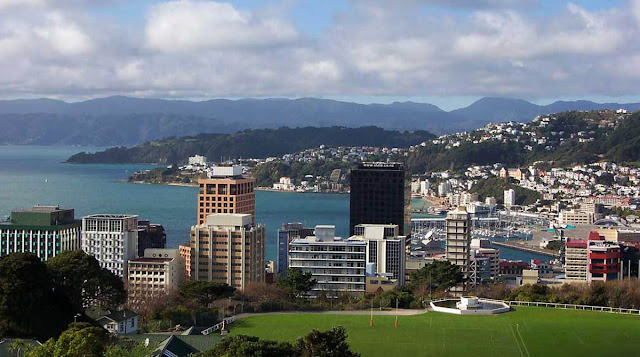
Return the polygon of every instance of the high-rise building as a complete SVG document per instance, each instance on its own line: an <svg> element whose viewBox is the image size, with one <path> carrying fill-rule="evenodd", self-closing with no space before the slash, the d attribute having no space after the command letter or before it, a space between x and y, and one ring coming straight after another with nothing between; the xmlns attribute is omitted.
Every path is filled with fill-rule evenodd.
<svg viewBox="0 0 640 357"><path fill-rule="evenodd" d="M239 289L244 289L249 282L265 282L265 247L266 241L264 225L252 225L252 214L222 214L211 214L207 216L206 224L191 227L191 237L188 249L181 247L181 254L189 253L189 259L185 262L186 268L191 280L203 280L226 283Z"/></svg>
<svg viewBox="0 0 640 357"><path fill-rule="evenodd" d="M30 209L12 211L9 221L0 223L0 256L18 252L29 252L35 254L43 261L55 256L63 251L72 250L79 250L81 246L81 221L74 218L74 209L62 209L57 206L36 206Z"/></svg>
<svg viewBox="0 0 640 357"><path fill-rule="evenodd" d="M470 216L465 207L461 206L455 210L448 212L446 219L446 239L445 258L453 264L459 266L466 281L469 277L470 253L471 231L471 221ZM455 294L460 293L466 289L466 283L461 286L455 286L451 291Z"/></svg>
<svg viewBox="0 0 640 357"><path fill-rule="evenodd" d="M365 242L367 246L366 251L366 263L375 265L375 274L382 275L390 274L392 279L397 280L399 286L404 285L406 256L405 247L406 237L398 234L400 228L396 225L368 224L360 224L355 227L354 232L354 236L350 237L348 241L360 240Z"/></svg>
<svg viewBox="0 0 640 357"><path fill-rule="evenodd" d="M148 220L138 220L138 249L137 256L141 257L145 257L145 250L151 248L165 248L166 242L166 234L163 226L159 224L153 224Z"/></svg>
<svg viewBox="0 0 640 357"><path fill-rule="evenodd" d="M504 206L506 207L510 207L515 205L516 203L516 197L515 190L513 189L507 189L509 190L504 190Z"/></svg>
<svg viewBox="0 0 640 357"><path fill-rule="evenodd" d="M322 291L326 291L332 294L343 292L358 295L364 294L366 286L366 243L361 240L351 240L335 236L335 226L325 225L317 225L315 229L315 235L293 240L290 244L289 253L289 268L298 268L305 273L310 273L317 282L313 289L314 294L318 294Z"/></svg>
<svg viewBox="0 0 640 357"><path fill-rule="evenodd" d="M138 215L110 214L94 214L82 218L82 250L86 253L94 256L100 264L100 266L127 280L127 270L128 261L137 257L138 232Z"/></svg>
<svg viewBox="0 0 640 357"><path fill-rule="evenodd" d="M497 278L499 274L499 268L500 256L499 249L493 248L491 247L491 243L489 239L479 238L475 238L477 239L472 239L470 244L471 252L470 257L480 256L489 258L490 278Z"/></svg>
<svg viewBox="0 0 640 357"><path fill-rule="evenodd" d="M134 259L128 262L128 288L127 293L129 302L133 304L138 304L146 301L162 299L172 292L177 290L179 285L185 278L185 265L177 249L146 249L144 253L143 257Z"/></svg>
<svg viewBox="0 0 640 357"><path fill-rule="evenodd" d="M210 214L247 214L251 215L251 222L255 224L255 204L254 179L242 177L242 168L238 166L230 167L213 167L209 173L210 178L199 180L198 211L197 221L199 226L206 222L206 216Z"/></svg>
<svg viewBox="0 0 640 357"><path fill-rule="evenodd" d="M606 281L619 279L621 272L621 248L617 243L604 240L604 237L599 235L598 232L593 231L589 233L587 240L570 240L565 243L565 275L567 280L577 280L590 283L593 281Z"/></svg>
<svg viewBox="0 0 640 357"><path fill-rule="evenodd" d="M409 180L407 180L404 165L400 163L369 162L360 164L359 168L351 170L350 180L351 184L350 201L350 235L353 235L355 226L361 224L394 224L399 226L399 235L409 235L411 231L410 202L411 198Z"/></svg>
<svg viewBox="0 0 640 357"><path fill-rule="evenodd" d="M307 237L314 234L314 228L305 228L302 223L297 222L295 223L284 223L278 231L278 238L277 242L278 246L277 269L277 275L280 277L284 276L288 267L288 259L289 243L293 240Z"/></svg>

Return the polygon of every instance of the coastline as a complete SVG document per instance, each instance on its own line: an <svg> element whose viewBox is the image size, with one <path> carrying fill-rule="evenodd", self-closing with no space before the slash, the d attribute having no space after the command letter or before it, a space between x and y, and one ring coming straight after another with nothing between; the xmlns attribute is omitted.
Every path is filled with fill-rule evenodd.
<svg viewBox="0 0 640 357"><path fill-rule="evenodd" d="M198 187L198 184L188 183L153 183L142 181L141 181L120 180L116 182L125 183L139 184L152 185L162 185L171 186L190 187Z"/></svg>
<svg viewBox="0 0 640 357"><path fill-rule="evenodd" d="M304 194L308 193L319 194L349 194L349 192L320 192L306 191L284 190L280 190L267 187L254 187L254 190L259 191L273 192L284 193L293 193Z"/></svg>

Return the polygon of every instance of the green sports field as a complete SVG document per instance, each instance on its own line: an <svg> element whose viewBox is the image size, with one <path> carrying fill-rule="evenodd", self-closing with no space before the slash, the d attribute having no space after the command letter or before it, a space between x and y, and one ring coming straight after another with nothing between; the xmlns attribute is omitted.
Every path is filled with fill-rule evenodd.
<svg viewBox="0 0 640 357"><path fill-rule="evenodd" d="M640 317L599 312L578 311L531 307L517 307L517 311L491 316L462 316L433 312L415 316L400 316L399 327L394 328L394 316L374 316L374 328L369 328L369 315L288 314L256 316L238 320L230 327L231 335L242 334L257 336L261 338L291 341L306 334L312 329L328 329L339 324L345 327L349 336L348 341L352 348L363 356L517 356L525 357L544 356L640 356Z"/></svg>

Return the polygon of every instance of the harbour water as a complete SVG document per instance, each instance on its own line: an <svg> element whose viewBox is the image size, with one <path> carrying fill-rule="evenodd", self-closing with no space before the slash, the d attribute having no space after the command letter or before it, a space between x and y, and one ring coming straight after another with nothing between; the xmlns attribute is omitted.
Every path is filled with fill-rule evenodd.
<svg viewBox="0 0 640 357"><path fill-rule="evenodd" d="M62 162L71 155L81 151L95 151L102 148L19 146L0 146L0 218L8 216L13 209L26 208L37 204L46 205L54 204L75 209L77 219L83 215L98 213L129 213L162 224L167 232L167 246L173 248L188 240L191 225L195 224L197 187L132 184L122 182L134 171L152 167L148 165L83 165L69 164ZM338 235L344 236L348 235L349 196L344 194L289 193L256 191L256 222L266 224L268 237L267 259L275 259L277 230L282 223L299 221L309 226L320 224L334 224ZM546 257L501 247L501 258L516 260L549 259Z"/></svg>

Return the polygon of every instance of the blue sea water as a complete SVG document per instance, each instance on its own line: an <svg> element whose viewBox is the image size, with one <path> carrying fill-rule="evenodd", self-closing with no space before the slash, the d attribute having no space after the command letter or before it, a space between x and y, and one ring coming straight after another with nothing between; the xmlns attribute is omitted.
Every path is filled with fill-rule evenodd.
<svg viewBox="0 0 640 357"><path fill-rule="evenodd" d="M136 214L140 217L163 225L167 233L167 246L173 248L188 240L190 228L196 221L196 208L197 188L173 186L122 183L133 171L153 167L148 165L82 165L63 163L69 156L81 151L93 152L102 148L21 146L0 146L0 219L9 215L12 210L37 205L57 205L75 209L77 218L87 214L104 213L117 213ZM344 194L306 194L256 191L256 221L267 226L267 259L275 260L277 229L285 222L301 222L308 226L319 224L334 224L338 235L344 236L348 235L349 207L349 196ZM501 248L501 256L506 259L527 260L540 257L524 252Z"/></svg>

